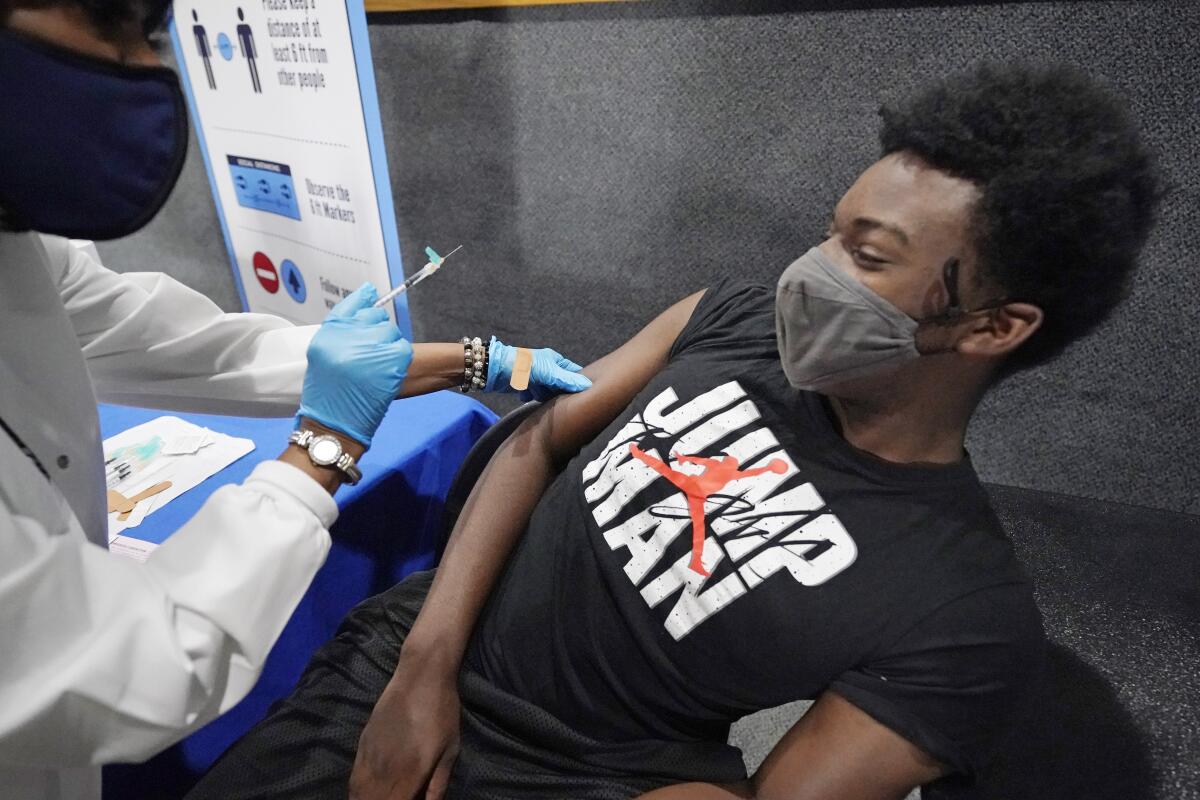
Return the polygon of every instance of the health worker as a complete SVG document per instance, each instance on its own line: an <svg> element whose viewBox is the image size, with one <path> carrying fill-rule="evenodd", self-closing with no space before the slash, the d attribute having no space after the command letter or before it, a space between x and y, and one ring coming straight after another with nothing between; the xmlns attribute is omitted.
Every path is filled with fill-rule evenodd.
<svg viewBox="0 0 1200 800"><path fill-rule="evenodd" d="M167 0L0 0L0 362L0 796L19 798L100 798L100 764L143 760L234 705L253 685L273 643L325 557L338 510L331 493L358 475L357 463L394 397L461 386L465 360L480 370L475 388L503 390L511 374L515 350L499 342L409 345L382 309L374 309L375 289L367 285L345 298L320 326L298 327L266 314L223 314L210 300L160 273L115 273L103 267L89 239L121 237L141 227L159 210L175 183L185 156L188 124L179 82L146 40L167 14ZM108 553L105 475L96 400L194 412L284 417L299 409L297 443L280 442L281 456L259 464L242 484L222 487L143 564ZM590 386L575 364L545 348L535 352L530 388L541 396Z"/></svg>

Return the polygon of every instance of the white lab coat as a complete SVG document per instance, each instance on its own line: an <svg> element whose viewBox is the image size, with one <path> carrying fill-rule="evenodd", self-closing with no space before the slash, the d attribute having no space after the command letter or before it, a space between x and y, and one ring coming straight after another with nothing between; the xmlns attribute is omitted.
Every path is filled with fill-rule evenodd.
<svg viewBox="0 0 1200 800"><path fill-rule="evenodd" d="M13 434L0 427L0 798L75 800L100 798L99 764L143 760L235 704L253 686L271 646L327 554L337 509L330 495L302 471L272 459L258 466L243 484L220 488L200 511L142 564L108 553L102 456L95 399L188 411L283 416L296 410L312 327L296 327L270 315L222 313L210 300L160 273L116 274L104 268L91 245L32 234L0 234L0 418ZM36 460L17 447L21 438Z"/></svg>

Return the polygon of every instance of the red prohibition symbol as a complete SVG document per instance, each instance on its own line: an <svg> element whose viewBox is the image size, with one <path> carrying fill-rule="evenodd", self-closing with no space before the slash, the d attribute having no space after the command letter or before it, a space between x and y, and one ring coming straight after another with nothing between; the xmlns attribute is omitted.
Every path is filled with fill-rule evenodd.
<svg viewBox="0 0 1200 800"><path fill-rule="evenodd" d="M253 267L256 278L266 292L273 294L279 290L280 282L277 270L269 258L263 252L255 252L253 256Z"/></svg>

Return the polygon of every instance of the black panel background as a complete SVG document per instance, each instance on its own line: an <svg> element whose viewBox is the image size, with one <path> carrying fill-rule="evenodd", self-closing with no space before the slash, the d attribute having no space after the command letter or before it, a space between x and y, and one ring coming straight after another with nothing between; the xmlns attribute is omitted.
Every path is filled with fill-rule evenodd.
<svg viewBox="0 0 1200 800"><path fill-rule="evenodd" d="M875 156L876 112L881 99L908 92L927 78L986 59L1065 60L1108 80L1128 96L1175 186L1129 301L1102 329L1057 362L1007 385L984 401L968 444L985 480L1200 514L1197 395L1200 354L1197 307L1200 116L1198 104L1200 5L1191 1L945 4L854 2L694 2L651 0L645 3L372 15L370 31L402 244L410 268L425 245L467 245L462 258L412 294L412 311L418 338L432 340L495 332L507 341L553 345L583 362L614 347L670 302L729 272L767 281L816 240L837 197ZM165 269L233 310L239 306L195 145L183 180L162 216L138 235L100 248L114 269Z"/></svg>

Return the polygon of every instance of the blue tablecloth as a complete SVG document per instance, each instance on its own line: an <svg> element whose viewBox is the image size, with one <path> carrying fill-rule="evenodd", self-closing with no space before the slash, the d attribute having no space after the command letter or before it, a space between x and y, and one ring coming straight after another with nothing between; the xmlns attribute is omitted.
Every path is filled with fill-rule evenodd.
<svg viewBox="0 0 1200 800"><path fill-rule="evenodd" d="M364 478L357 486L341 488L336 496L341 515L332 530L334 546L267 659L262 677L248 696L226 714L145 765L105 769L105 798L175 797L190 777L202 773L227 747L263 716L271 703L289 693L314 650L331 637L341 619L358 602L389 587L410 572L431 566L441 517L442 502L458 466L473 443L496 419L492 411L458 392L441 392L394 403L361 463ZM218 486L242 481L259 462L279 455L294 424L292 419L261 419L166 412L159 410L102 405L99 410L101 431L105 438L167 413L224 434L253 439L257 449L147 517L142 524L122 535L161 543L195 512Z"/></svg>

